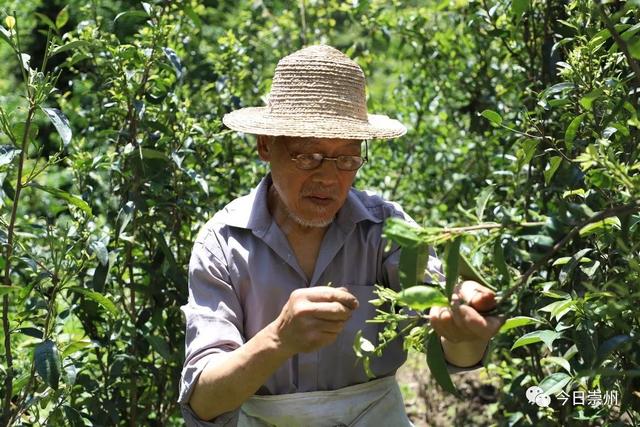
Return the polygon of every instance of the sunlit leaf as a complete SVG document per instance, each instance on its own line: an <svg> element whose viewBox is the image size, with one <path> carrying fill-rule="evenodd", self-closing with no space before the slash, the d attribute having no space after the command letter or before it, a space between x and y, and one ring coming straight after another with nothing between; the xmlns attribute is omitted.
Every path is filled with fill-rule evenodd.
<svg viewBox="0 0 640 427"><path fill-rule="evenodd" d="M183 76L183 66L182 62L176 52L172 49L167 47L163 47L162 49L165 55L171 64L175 72L178 79L181 79Z"/></svg>
<svg viewBox="0 0 640 427"><path fill-rule="evenodd" d="M614 229L620 229L621 225L619 217L612 216L599 221L588 224L581 228L579 232L580 236L583 237L593 234L610 231Z"/></svg>
<svg viewBox="0 0 640 427"><path fill-rule="evenodd" d="M62 111L56 108L48 108L42 107L43 112L48 116L52 123L55 127L62 140L65 147L68 145L72 137L72 133L69 122L67 118Z"/></svg>
<svg viewBox="0 0 640 427"><path fill-rule="evenodd" d="M104 308L111 314L115 316L118 314L118 310L114 303L106 296L95 291L83 288L77 287L71 287L67 289L80 294L81 294L102 306Z"/></svg>
<svg viewBox="0 0 640 427"><path fill-rule="evenodd" d="M64 191L32 182L28 186L36 188L49 193L58 198L64 200L69 203L81 209L90 216L93 216L92 211L88 203L81 199L80 197L72 195Z"/></svg>
<svg viewBox="0 0 640 427"><path fill-rule="evenodd" d="M433 306L448 306L448 299L438 287L418 285L405 289L398 293L397 302L403 305L405 305L415 310L425 310Z"/></svg>
<svg viewBox="0 0 640 427"><path fill-rule="evenodd" d="M563 372L557 372L548 376L541 381L538 385L542 389L545 394L549 395L553 395L557 393L563 389L571 380L571 376Z"/></svg>
<svg viewBox="0 0 640 427"><path fill-rule="evenodd" d="M590 248L584 248L572 256L570 260L567 264L563 266L558 277L560 284L566 283L570 275L577 266L581 259L593 249Z"/></svg>
<svg viewBox="0 0 640 427"><path fill-rule="evenodd" d="M498 125L502 123L502 117L496 112L492 110L485 110L480 114L494 124Z"/></svg>
<svg viewBox="0 0 640 427"><path fill-rule="evenodd" d="M545 184L549 185L550 182L555 173L560 165L562 161L562 158L558 156L555 156L550 158L549 163L549 167L548 169L544 171Z"/></svg>
<svg viewBox="0 0 640 427"><path fill-rule="evenodd" d="M57 29L61 29L67 23L69 18L69 14L68 10L69 6L67 5L60 11L56 17L56 22L55 20L56 27Z"/></svg>
<svg viewBox="0 0 640 427"><path fill-rule="evenodd" d="M553 342L561 336L559 332L548 330L540 330L532 332L526 334L517 339L511 348L511 350L527 345L542 342L544 342L550 350L553 350L552 346Z"/></svg>
<svg viewBox="0 0 640 427"><path fill-rule="evenodd" d="M567 128L565 133L564 140L565 138L565 143L570 149L574 141L578 130L586 114L580 114L573 119Z"/></svg>
<svg viewBox="0 0 640 427"><path fill-rule="evenodd" d="M498 333L503 333L511 329L527 325L544 323L542 321L531 317L523 316L517 316L506 320L500 329Z"/></svg>

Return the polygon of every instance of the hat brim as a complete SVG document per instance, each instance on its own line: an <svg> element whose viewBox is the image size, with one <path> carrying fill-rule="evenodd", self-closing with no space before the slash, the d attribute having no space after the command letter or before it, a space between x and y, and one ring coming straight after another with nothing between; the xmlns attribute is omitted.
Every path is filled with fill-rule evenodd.
<svg viewBox="0 0 640 427"><path fill-rule="evenodd" d="M311 137L350 139L388 139L400 137L406 133L406 127L396 120L383 115L368 114L368 121L340 118L332 116L317 116L309 117L302 115L298 116L276 117L269 115L267 107L249 107L240 109L224 115L223 122L228 128L241 132L259 135Z"/></svg>

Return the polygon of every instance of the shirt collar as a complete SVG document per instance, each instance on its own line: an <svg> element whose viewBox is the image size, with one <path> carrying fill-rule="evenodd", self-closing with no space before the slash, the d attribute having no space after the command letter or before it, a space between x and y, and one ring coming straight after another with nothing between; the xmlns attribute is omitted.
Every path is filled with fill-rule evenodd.
<svg viewBox="0 0 640 427"><path fill-rule="evenodd" d="M233 201L226 206L221 213L222 215L218 218L220 222L233 227L249 229L258 235L264 235L272 223L272 217L268 209L268 190L272 183L272 178L269 172L250 193ZM361 192L351 188L343 206L338 212L334 221L343 231L348 232L359 222L366 220L379 224L384 219L376 217L363 202L360 196Z"/></svg>

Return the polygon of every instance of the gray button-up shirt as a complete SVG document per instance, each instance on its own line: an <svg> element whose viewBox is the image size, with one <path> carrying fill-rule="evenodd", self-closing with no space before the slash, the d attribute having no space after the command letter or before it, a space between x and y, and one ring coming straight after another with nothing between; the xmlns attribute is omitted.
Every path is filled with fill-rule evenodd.
<svg viewBox="0 0 640 427"><path fill-rule="evenodd" d="M383 325L365 322L375 316L375 307L367 302L375 297L373 284L380 284L396 290L400 289L398 275L399 249L397 245L388 245L382 234L384 219L398 217L413 222L398 204L386 201L370 193L351 189L345 203L324 236L311 281L306 278L285 236L267 208L267 191L272 181L268 174L250 194L232 201L203 226L195 241L189 267L189 302L181 308L186 318L186 356L181 379L179 401L188 425L233 425L234 413L222 414L213 424L199 420L191 410L188 401L199 376L206 365L213 365L225 353L236 349L277 318L292 291L299 288L324 285L345 286L361 303L334 342L314 352L296 354L278 369L256 393L266 395L337 389L369 381L353 350L354 336L361 329L363 336L375 344ZM379 358L373 358L371 368L377 377L392 376L407 358L401 340L394 340ZM441 274L439 262L432 252L428 268L432 274ZM478 366L463 369L449 366L450 373L474 369Z"/></svg>

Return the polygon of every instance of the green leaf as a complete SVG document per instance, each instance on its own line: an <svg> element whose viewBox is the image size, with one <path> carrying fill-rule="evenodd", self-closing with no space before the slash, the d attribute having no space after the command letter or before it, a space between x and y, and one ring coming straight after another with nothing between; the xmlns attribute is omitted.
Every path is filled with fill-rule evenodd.
<svg viewBox="0 0 640 427"><path fill-rule="evenodd" d="M1 296L20 290L21 288L20 286L16 286L0 285L0 296Z"/></svg>
<svg viewBox="0 0 640 427"><path fill-rule="evenodd" d="M476 216L479 222L483 221L484 212L487 204L489 200L493 193L493 187L485 187L481 192L477 199L476 206Z"/></svg>
<svg viewBox="0 0 640 427"><path fill-rule="evenodd" d="M162 50L169 61L175 72L178 79L182 79L184 71L184 67L180 59L180 58L174 50L163 46Z"/></svg>
<svg viewBox="0 0 640 427"><path fill-rule="evenodd" d="M125 37L134 33L139 25L147 22L150 17L146 12L138 10L131 11L127 11L117 14L114 20L114 32L120 41Z"/></svg>
<svg viewBox="0 0 640 427"><path fill-rule="evenodd" d="M628 45L629 51L631 55L634 59L640 59L640 37L635 39L636 40Z"/></svg>
<svg viewBox="0 0 640 427"><path fill-rule="evenodd" d="M449 243L445 252L446 267L445 270L446 280L445 293L448 300L450 301L457 283L459 274L460 247L462 238L459 236Z"/></svg>
<svg viewBox="0 0 640 427"><path fill-rule="evenodd" d="M535 153L539 140L533 139L528 139L523 142L522 148L517 150L517 160L518 158L517 169L520 170L524 166L530 163Z"/></svg>
<svg viewBox="0 0 640 427"><path fill-rule="evenodd" d="M42 111L47 115L58 132L62 140L65 147L68 145L72 137L72 133L69 122L67 118L62 111L56 108L49 108L41 107Z"/></svg>
<svg viewBox="0 0 640 427"><path fill-rule="evenodd" d="M549 167L548 169L544 171L544 174L545 184L548 185L560 165L562 161L562 158L558 156L555 156L550 158L549 163Z"/></svg>
<svg viewBox="0 0 640 427"><path fill-rule="evenodd" d="M69 50L75 49L86 46L90 46L91 45L89 41L83 40L75 40L70 42L63 45L59 46L52 50L51 55L52 56L65 52Z"/></svg>
<svg viewBox="0 0 640 427"><path fill-rule="evenodd" d="M539 309L539 311L548 312L552 315L551 316L556 318L556 321L560 320L562 317L570 311L575 310L576 301L571 299L567 299L553 302Z"/></svg>
<svg viewBox="0 0 640 427"><path fill-rule="evenodd" d="M545 99L554 94L565 91L566 90L575 88L575 84L568 82L563 82L554 85L549 88L545 89L541 94L540 97L541 99Z"/></svg>
<svg viewBox="0 0 640 427"><path fill-rule="evenodd" d="M35 12L34 14L38 17L41 22L53 30L57 30L55 23L47 16L41 13Z"/></svg>
<svg viewBox="0 0 640 427"><path fill-rule="evenodd" d="M600 346L597 351L597 355L596 360L599 364L605 360L610 354L622 345L632 339L630 336L621 334L612 337L603 342Z"/></svg>
<svg viewBox="0 0 640 427"><path fill-rule="evenodd" d="M570 364L567 359L564 358L564 357L550 356L549 357L545 357L540 360L542 364L554 364L559 366L566 370L570 375L571 373L571 368Z"/></svg>
<svg viewBox="0 0 640 427"><path fill-rule="evenodd" d="M489 283L486 279L471 263L461 252L460 252L458 269L460 278L464 280L473 280L490 289L495 290L494 286Z"/></svg>
<svg viewBox="0 0 640 427"><path fill-rule="evenodd" d="M408 288L414 286L419 283L422 283L425 269L427 264L428 254L428 246L423 244L415 246L407 246L401 248L399 264L399 275L401 286L404 288Z"/></svg>
<svg viewBox="0 0 640 427"><path fill-rule="evenodd" d="M530 332L517 339L511 348L511 350L527 345L536 343L540 342L544 342L551 351L553 350L552 346L553 342L561 336L561 333L555 331L549 330L540 330L538 331Z"/></svg>
<svg viewBox="0 0 640 427"><path fill-rule="evenodd" d="M570 276L571 272L576 268L582 258L592 250L591 248L586 248L579 251L572 256L570 260L567 264L563 266L559 274L559 281L561 285L565 284Z"/></svg>
<svg viewBox="0 0 640 427"><path fill-rule="evenodd" d="M68 5L67 5L59 12L56 18L56 22L55 23L58 30L62 28L68 21L69 20Z"/></svg>
<svg viewBox="0 0 640 427"><path fill-rule="evenodd" d="M571 380L571 376L563 372L557 372L548 376L541 381L538 385L543 391L547 395L553 395L557 393L565 387Z"/></svg>
<svg viewBox="0 0 640 427"><path fill-rule="evenodd" d="M544 322L535 318L524 316L516 316L505 321L505 322L500 329L498 333L503 333L511 329L527 325L534 324L539 324Z"/></svg>
<svg viewBox="0 0 640 427"><path fill-rule="evenodd" d="M578 130L585 116L585 112L575 117L571 122L567 128L565 132L565 137L564 137L566 148L571 148L575 139Z"/></svg>
<svg viewBox="0 0 640 427"><path fill-rule="evenodd" d="M421 241L419 234L419 228L418 228L399 218L390 217L385 220L384 233L385 238L392 240L397 243L402 247L418 245Z"/></svg>
<svg viewBox="0 0 640 427"><path fill-rule="evenodd" d="M595 89L583 96L579 101L579 102L584 108L588 110L591 109L593 102L599 98L603 94L603 90L601 89Z"/></svg>
<svg viewBox="0 0 640 427"><path fill-rule="evenodd" d="M440 337L433 329L428 336L426 346L426 356L427 364L432 375L436 381L445 391L450 393L459 398L460 394L453 383L447 368L447 364L441 344Z"/></svg>
<svg viewBox="0 0 640 427"><path fill-rule="evenodd" d="M581 237L587 236L587 235L605 232L608 232L614 229L621 229L621 224L619 218L615 216L609 217L597 222L590 223L580 229L579 233Z"/></svg>
<svg viewBox="0 0 640 427"><path fill-rule="evenodd" d="M98 292L83 288L77 287L69 287L68 289L74 292L81 294L99 304L114 316L117 316L118 310L116 306L109 298L102 294Z"/></svg>
<svg viewBox="0 0 640 427"><path fill-rule="evenodd" d="M623 32L620 37L626 42L630 40L639 30L640 32L640 23L637 23Z"/></svg>
<svg viewBox="0 0 640 427"><path fill-rule="evenodd" d="M502 123L502 117L496 111L486 109L480 114L494 124L499 125Z"/></svg>
<svg viewBox="0 0 640 427"><path fill-rule="evenodd" d="M79 208L90 216L93 216L92 211L89 205L83 200L80 197L72 195L64 191L47 186L45 186L32 182L28 186L36 188L49 193L58 198L64 200L69 203Z"/></svg>
<svg viewBox="0 0 640 427"><path fill-rule="evenodd" d="M68 425L72 427L84 427L85 423L83 419L81 414L74 408L68 405L63 405L62 407L64 414L66 418L69 423Z"/></svg>
<svg viewBox="0 0 640 427"><path fill-rule="evenodd" d="M403 305L405 305L415 310L425 310L433 306L448 306L448 301L446 296L436 287L419 285L405 289L398 293L397 302Z"/></svg>
<svg viewBox="0 0 640 427"><path fill-rule="evenodd" d="M111 263L103 264L100 261L95 269L92 280L92 287L96 292L101 293L104 291L106 280L108 276L108 273L110 269Z"/></svg>
<svg viewBox="0 0 640 427"><path fill-rule="evenodd" d="M507 264L506 264L504 256L504 251L501 240L499 238L495 240L493 248L493 254L494 264L497 271L501 279L501 283L504 285L508 285L511 281L511 279Z"/></svg>
<svg viewBox="0 0 640 427"><path fill-rule="evenodd" d="M552 263L552 266L565 265L573 258L571 257L561 257L557 259ZM589 257L584 257L579 260L580 263L587 263L592 261Z"/></svg>
<svg viewBox="0 0 640 427"><path fill-rule="evenodd" d="M512 3L511 9L513 14L518 18L520 18L523 13L528 9L530 2L530 0L513 0Z"/></svg>
<svg viewBox="0 0 640 427"><path fill-rule="evenodd" d="M50 387L57 390L60 381L62 365L58 350L54 342L50 340L46 340L36 345L34 355L35 368L37 372Z"/></svg>
<svg viewBox="0 0 640 427"><path fill-rule="evenodd" d="M108 250L104 242L100 241L94 241L89 244L89 249L91 253L95 254L97 258L102 265L107 265L109 261L108 254Z"/></svg>
<svg viewBox="0 0 640 427"><path fill-rule="evenodd" d="M167 360L171 360L172 356L171 350L168 345L161 337L150 335L145 335L145 339L150 343L152 347L163 359Z"/></svg>
<svg viewBox="0 0 640 427"><path fill-rule="evenodd" d="M116 223L120 223L118 230L118 235L121 235L126 228L129 223L133 218L135 210L135 205L133 201L128 201L120 210L116 219Z"/></svg>

